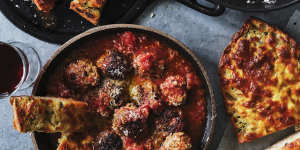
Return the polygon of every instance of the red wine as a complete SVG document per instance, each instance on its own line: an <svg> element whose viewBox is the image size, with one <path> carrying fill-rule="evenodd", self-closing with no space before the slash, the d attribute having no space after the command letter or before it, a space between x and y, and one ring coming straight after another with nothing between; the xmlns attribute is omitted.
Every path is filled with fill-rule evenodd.
<svg viewBox="0 0 300 150"><path fill-rule="evenodd" d="M13 92L17 87L22 78L24 72L23 63L21 58L16 50L10 46L2 43L0 43L0 67L2 71L1 70L0 77L0 94L4 94L5 93L9 94Z"/></svg>

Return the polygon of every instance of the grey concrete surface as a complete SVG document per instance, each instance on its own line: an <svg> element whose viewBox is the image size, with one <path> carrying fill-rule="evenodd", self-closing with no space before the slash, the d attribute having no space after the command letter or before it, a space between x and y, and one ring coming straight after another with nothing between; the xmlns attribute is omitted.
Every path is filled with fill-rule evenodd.
<svg viewBox="0 0 300 150"><path fill-rule="evenodd" d="M218 115L216 127L216 133L213 139L213 143L210 150L260 150L291 133L291 130L282 132L269 136L260 139L251 143L245 144L238 144L231 124L229 124L225 114L222 100L218 86L218 82L217 69L218 61L223 50L230 40L233 33L237 31L245 20L250 16L257 16L285 30L286 25L296 9L300 8L300 4L278 11L266 13L246 13L227 9L225 13L219 17L210 17L199 13L172 0L158 0L149 6L145 11L134 23L156 28L173 36L184 43L194 51L208 71L216 96ZM12 111L8 99L0 100L0 150L31 150L33 147L29 134L18 134L12 127ZM12 24L0 13L0 41L21 41L27 43L37 49L38 53L41 59L43 65L59 46L57 45L41 41L25 33L17 28ZM30 94L32 89L30 88L26 90L17 92L15 95L19 95ZM293 28L289 28L289 32L293 32ZM218 149L218 143L222 139ZM225 132L223 137L224 130Z"/></svg>

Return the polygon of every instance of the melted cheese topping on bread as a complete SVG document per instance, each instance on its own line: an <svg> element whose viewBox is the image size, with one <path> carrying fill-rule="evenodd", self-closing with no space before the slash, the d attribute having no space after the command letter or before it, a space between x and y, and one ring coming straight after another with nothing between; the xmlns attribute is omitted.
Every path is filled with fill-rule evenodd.
<svg viewBox="0 0 300 150"><path fill-rule="evenodd" d="M107 0L73 0L70 4L70 9L71 9L76 12L81 16L87 20L88 21L95 25L97 25L101 16L101 11L103 8Z"/></svg>
<svg viewBox="0 0 300 150"><path fill-rule="evenodd" d="M14 128L20 132L29 132L36 131L49 133L62 132L68 132L83 131L89 127L94 126L94 122L89 120L93 119L93 115L90 114L87 103L73 100L71 99L56 98L48 97L26 96L19 96L15 97L11 97L10 102L13 107L13 120Z"/></svg>
<svg viewBox="0 0 300 150"><path fill-rule="evenodd" d="M222 91L226 104L228 113L231 115L231 119L238 135L238 139L240 143L248 142L296 124L300 119L300 52L299 47L294 40L280 30L269 25L260 20L252 18L245 23L240 31L235 34L231 42L224 52L219 65L219 71Z"/></svg>

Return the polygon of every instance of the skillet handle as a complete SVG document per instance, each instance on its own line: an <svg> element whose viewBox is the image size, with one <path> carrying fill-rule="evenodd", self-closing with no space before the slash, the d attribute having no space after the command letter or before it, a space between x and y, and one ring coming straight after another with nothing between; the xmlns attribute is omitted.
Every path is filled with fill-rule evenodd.
<svg viewBox="0 0 300 150"><path fill-rule="evenodd" d="M211 8L204 6L200 4L195 0L176 0L179 2L183 4L200 12L210 16L220 16L225 10L225 9L221 4L221 0L217 0L217 2L211 1L210 2L214 3L215 7L213 8Z"/></svg>

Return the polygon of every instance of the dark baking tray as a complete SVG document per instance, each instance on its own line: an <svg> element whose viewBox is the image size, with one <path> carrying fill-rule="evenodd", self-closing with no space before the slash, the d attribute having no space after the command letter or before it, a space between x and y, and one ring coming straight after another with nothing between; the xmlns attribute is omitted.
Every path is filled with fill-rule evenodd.
<svg viewBox="0 0 300 150"><path fill-rule="evenodd" d="M276 10L284 8L297 3L300 2L300 0L224 0L222 1L222 5L223 5L226 7L243 11L258 12L262 12ZM215 1L217 0L213 0Z"/></svg>
<svg viewBox="0 0 300 150"><path fill-rule="evenodd" d="M0 0L0 9L5 16L13 23L19 28L28 33L34 36L39 39L53 43L62 44L68 40L76 35L85 31L95 26L88 22L76 13L69 9L69 4L72 0L56 0L56 5L55 7L49 16L45 16L45 14L38 12L34 4L32 4L31 0ZM100 22L100 26L101 25L116 23L128 23L135 19L152 0L109 0L105 8L104 8L102 17ZM50 27L44 27L48 24L54 24L55 25L50 25Z"/></svg>

